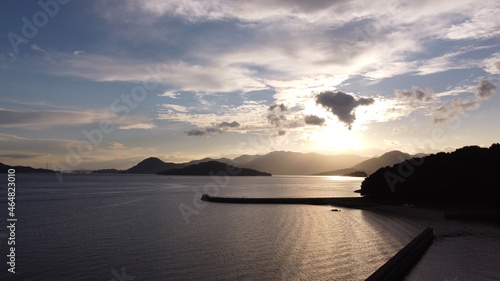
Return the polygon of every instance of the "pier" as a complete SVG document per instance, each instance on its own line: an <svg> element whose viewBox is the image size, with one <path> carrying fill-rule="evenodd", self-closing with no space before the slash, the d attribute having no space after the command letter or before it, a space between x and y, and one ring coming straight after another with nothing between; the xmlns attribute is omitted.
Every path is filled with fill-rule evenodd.
<svg viewBox="0 0 500 281"><path fill-rule="evenodd" d="M402 280L409 273L411 269L418 261L432 243L434 238L433 229L428 227L394 256L370 276L365 281L391 281Z"/></svg>
<svg viewBox="0 0 500 281"><path fill-rule="evenodd" d="M322 197L300 198L245 198L225 197L221 197L211 196L207 194L202 194L201 200L210 202L223 203L250 204L297 204L320 205L332 205L344 207L357 208L369 207L378 204L378 203L363 197Z"/></svg>

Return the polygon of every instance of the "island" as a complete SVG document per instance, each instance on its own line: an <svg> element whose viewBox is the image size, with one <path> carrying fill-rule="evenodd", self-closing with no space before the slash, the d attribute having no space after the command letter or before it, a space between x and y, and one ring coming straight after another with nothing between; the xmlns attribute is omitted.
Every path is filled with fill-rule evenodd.
<svg viewBox="0 0 500 281"><path fill-rule="evenodd" d="M48 169L38 168L34 168L27 166L12 166L1 163L0 164L0 173L8 173L8 170L13 169L17 172L15 173L55 173L55 171Z"/></svg>
<svg viewBox="0 0 500 281"><path fill-rule="evenodd" d="M179 175L200 176L204 176L217 175L223 173L230 176L273 176L269 173L263 172L251 169L246 168L242 168L236 167L232 165L215 161L210 161L206 162L200 163L181 168L177 168L169 169L165 171L156 174L163 175Z"/></svg>
<svg viewBox="0 0 500 281"><path fill-rule="evenodd" d="M341 176L356 177L366 177L368 176L366 172L362 171L355 171L355 172L344 174Z"/></svg>

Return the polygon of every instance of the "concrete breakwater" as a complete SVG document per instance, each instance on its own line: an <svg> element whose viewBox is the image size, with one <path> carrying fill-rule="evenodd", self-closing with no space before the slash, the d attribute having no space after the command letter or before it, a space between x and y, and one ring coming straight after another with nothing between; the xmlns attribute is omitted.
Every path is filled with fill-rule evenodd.
<svg viewBox="0 0 500 281"><path fill-rule="evenodd" d="M202 194L201 200L210 202L223 203L252 204L297 204L320 205L332 205L344 207L357 208L369 207L377 204L377 202L372 201L365 198L359 197L323 197L301 198L245 198L225 197L221 197L211 196L207 194Z"/></svg>
<svg viewBox="0 0 500 281"><path fill-rule="evenodd" d="M434 238L433 229L428 227L394 256L370 276L365 281L391 281L402 280L411 269L418 261L432 243Z"/></svg>

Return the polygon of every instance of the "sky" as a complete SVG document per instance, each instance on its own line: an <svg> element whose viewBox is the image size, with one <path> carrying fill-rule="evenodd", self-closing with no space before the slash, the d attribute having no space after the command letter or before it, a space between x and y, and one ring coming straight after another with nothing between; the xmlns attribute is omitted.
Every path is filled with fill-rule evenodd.
<svg viewBox="0 0 500 281"><path fill-rule="evenodd" d="M328 154L353 154L372 157L394 149L414 154L450 151L466 145L488 146L500 141L500 96L500 3L496 1L394 1L260 0L238 1L231 0L199 1L122 0L92 1L43 0L39 1L1 1L0 7L0 162L12 165L26 165L61 170L127 168L152 155L168 162L181 162L208 157L236 157L243 154L262 154L279 150Z"/></svg>

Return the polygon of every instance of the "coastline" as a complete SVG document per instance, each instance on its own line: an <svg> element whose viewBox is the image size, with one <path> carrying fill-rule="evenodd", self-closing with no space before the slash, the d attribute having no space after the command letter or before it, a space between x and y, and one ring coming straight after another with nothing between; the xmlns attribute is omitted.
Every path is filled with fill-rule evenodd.
<svg viewBox="0 0 500 281"><path fill-rule="evenodd" d="M338 207L367 210L391 214L431 219L446 219L451 220L455 219L468 220L496 220L500 219L500 208L496 208L491 206L484 206L461 204L448 205L444 206L436 203L422 202L412 205L402 201L386 200L361 197L327 197L297 198L257 198L235 197L220 197L203 194L201 200L209 202L219 203L240 204L296 204L319 205L328 205Z"/></svg>

